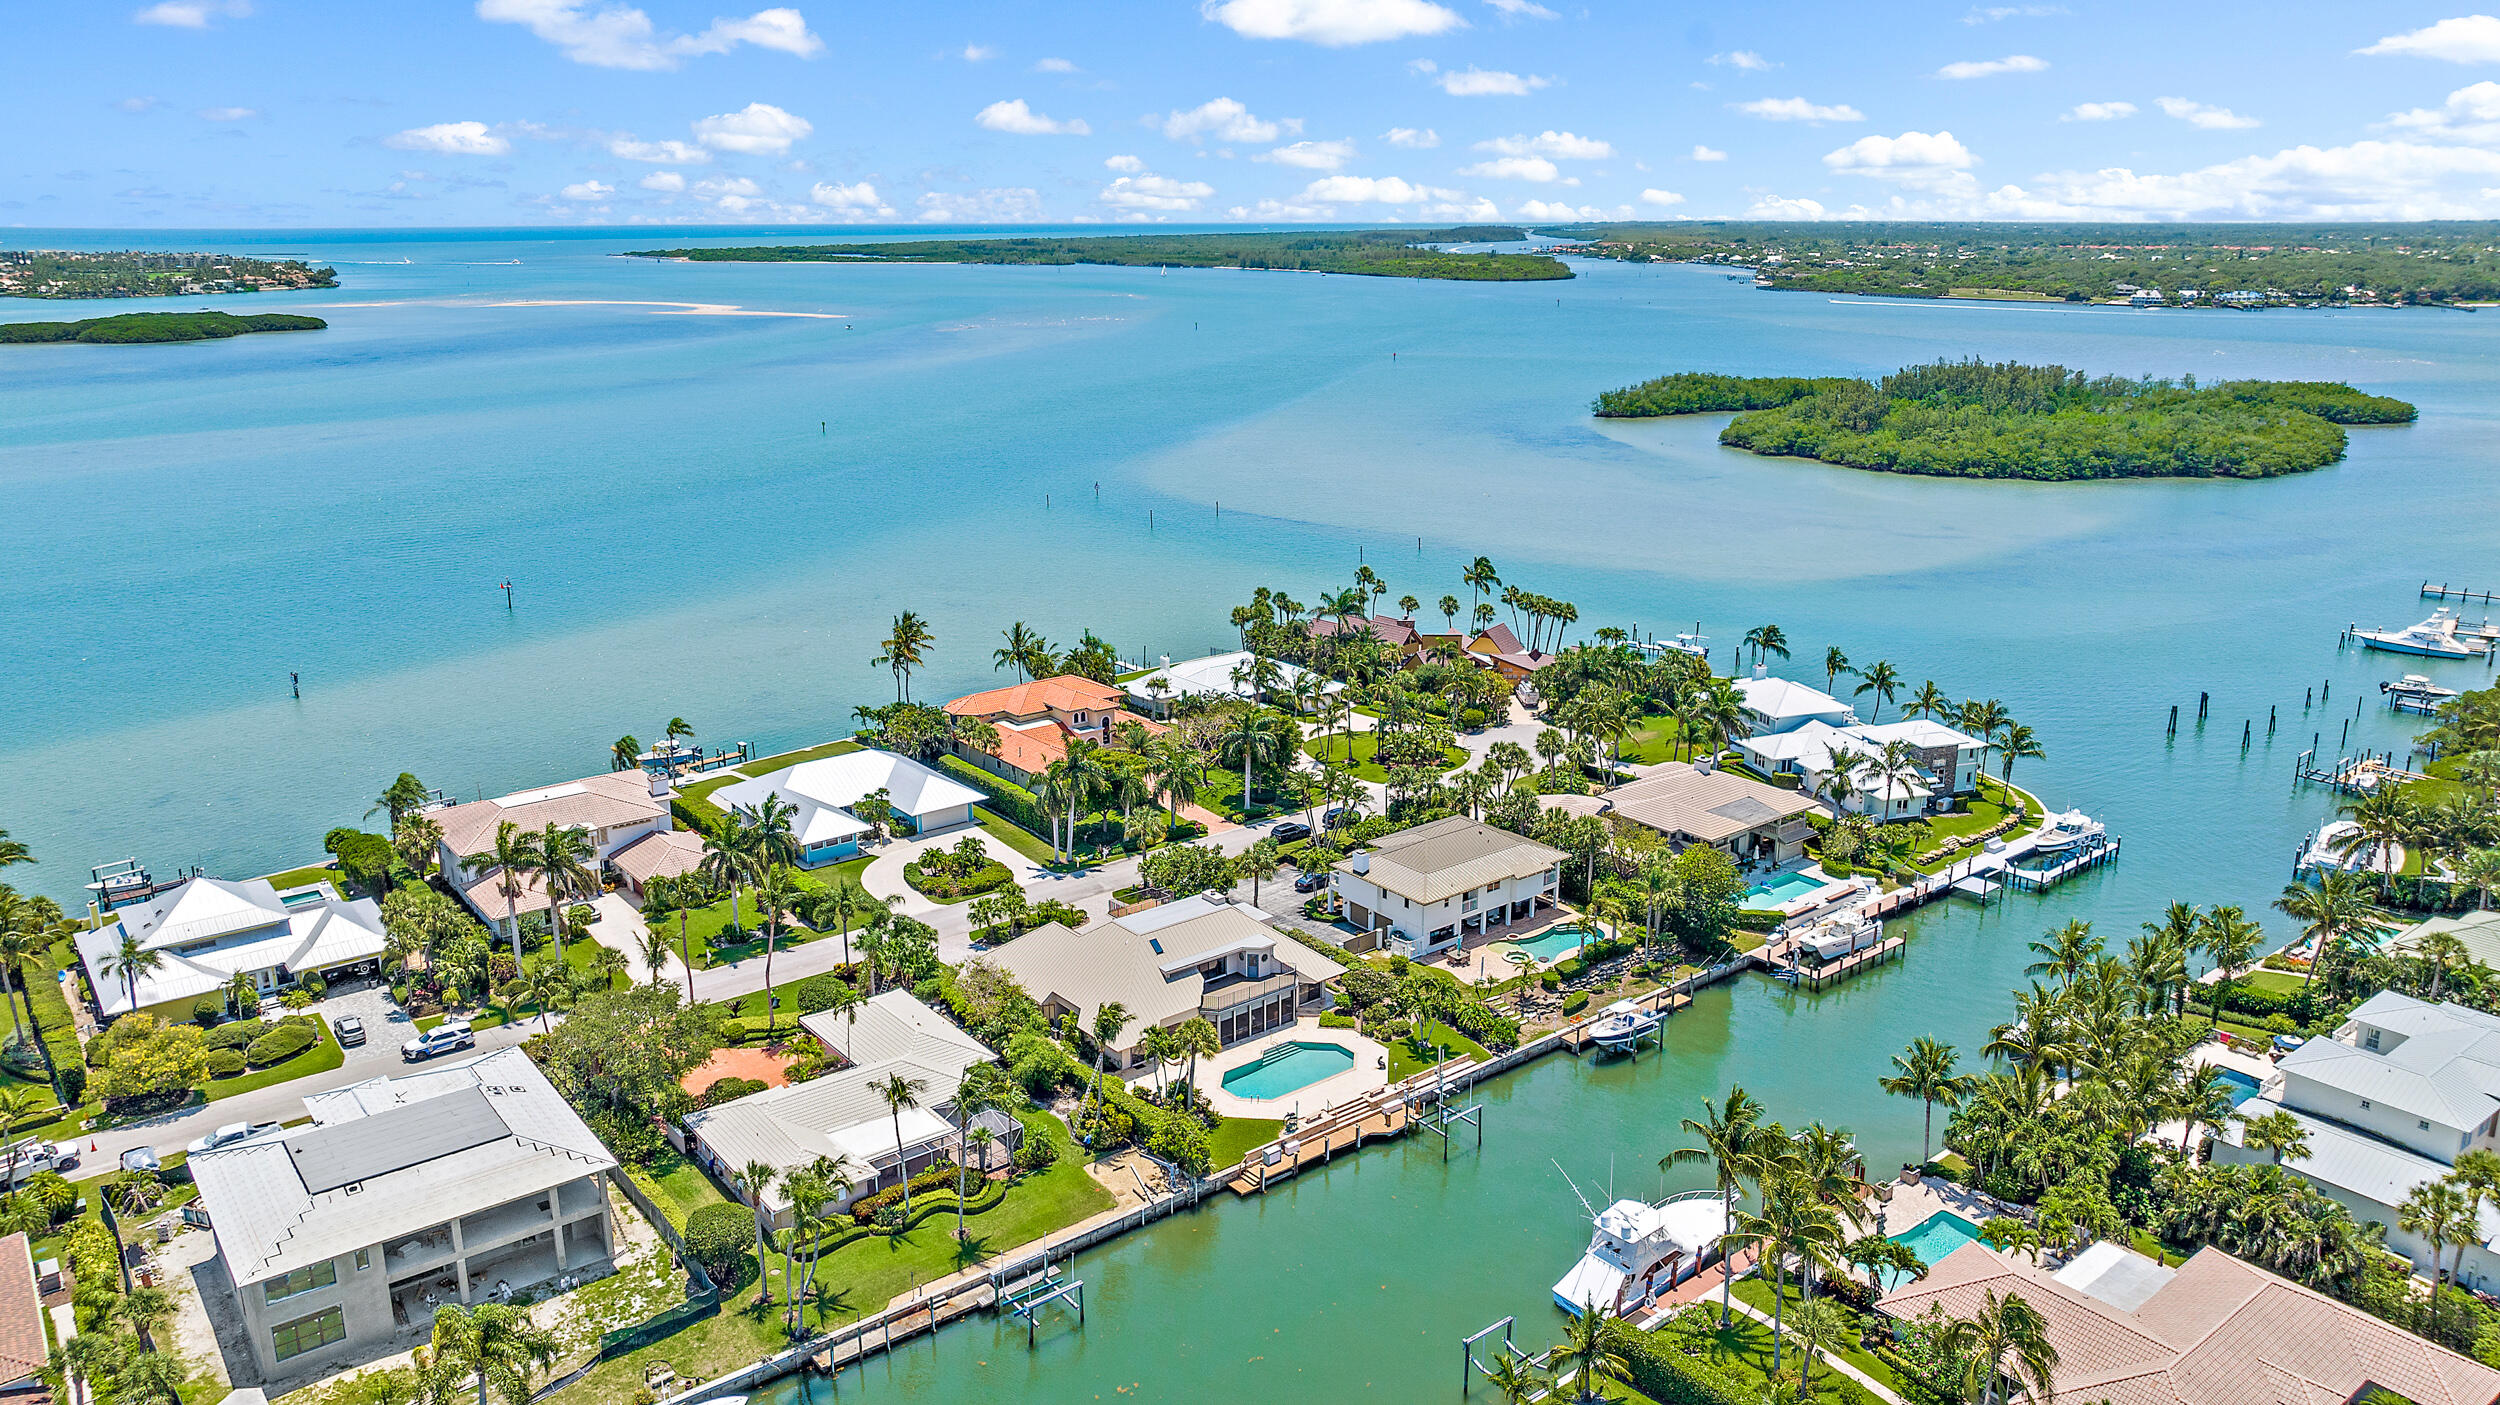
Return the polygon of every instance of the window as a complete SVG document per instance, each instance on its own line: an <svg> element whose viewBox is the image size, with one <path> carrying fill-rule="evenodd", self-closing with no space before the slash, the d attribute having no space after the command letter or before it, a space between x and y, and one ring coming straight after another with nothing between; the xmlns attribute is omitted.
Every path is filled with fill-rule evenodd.
<svg viewBox="0 0 2500 1405"><path fill-rule="evenodd" d="M345 1335L342 1310L334 1306L310 1315L279 1324L271 1330L275 1358L280 1361L344 1340Z"/></svg>
<svg viewBox="0 0 2500 1405"><path fill-rule="evenodd" d="M2428 1130L2430 1124L2425 1120L2417 1120L2417 1128L2420 1130Z"/></svg>
<svg viewBox="0 0 2500 1405"><path fill-rule="evenodd" d="M2376 1051L2380 1048L2381 1038L2380 1031L2373 1029L2366 1034L2364 1045L2369 1050Z"/></svg>
<svg viewBox="0 0 2500 1405"><path fill-rule="evenodd" d="M2359 1104L2361 1110L2370 1110L2372 1106L2370 1100L2362 1099Z"/></svg>
<svg viewBox="0 0 2500 1405"><path fill-rule="evenodd" d="M357 1250L355 1257L355 1268L360 1272L369 1269L371 1265L371 1250L367 1248Z"/></svg>
<svg viewBox="0 0 2500 1405"><path fill-rule="evenodd" d="M335 1263L326 1262L315 1266L294 1271L281 1278L264 1282L264 1302L274 1303L336 1283Z"/></svg>

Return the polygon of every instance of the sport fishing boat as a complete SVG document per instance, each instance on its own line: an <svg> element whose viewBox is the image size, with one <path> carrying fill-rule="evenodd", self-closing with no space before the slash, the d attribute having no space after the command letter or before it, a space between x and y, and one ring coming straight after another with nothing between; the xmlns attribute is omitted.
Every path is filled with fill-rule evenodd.
<svg viewBox="0 0 2500 1405"><path fill-rule="evenodd" d="M2348 633L2369 648L2394 653L2445 659L2470 659L2486 653L2491 647L2489 640L2459 637L2456 618L2451 611L2441 608L2425 621L2401 630L2362 630L2354 626Z"/></svg>
<svg viewBox="0 0 2500 1405"><path fill-rule="evenodd" d="M1594 1230L1587 1252L1553 1288L1556 1303L1574 1315L1594 1307L1621 1314L1692 1276L1715 1259L1727 1208L1715 1189L1686 1192L1653 1204L1626 1198L1591 1216Z"/></svg>
<svg viewBox="0 0 2500 1405"><path fill-rule="evenodd" d="M2105 827L2078 810L2050 815L2033 837L2031 852L2038 854L2062 853L2105 833Z"/></svg>
<svg viewBox="0 0 2500 1405"><path fill-rule="evenodd" d="M1665 1016L1658 1011L1641 1009L1641 1000L1636 998L1620 1001L1607 1007L1596 1021L1587 1027L1586 1034L1590 1041L1612 1052L1623 1052L1634 1048L1643 1039L1653 1034L1663 1022Z"/></svg>

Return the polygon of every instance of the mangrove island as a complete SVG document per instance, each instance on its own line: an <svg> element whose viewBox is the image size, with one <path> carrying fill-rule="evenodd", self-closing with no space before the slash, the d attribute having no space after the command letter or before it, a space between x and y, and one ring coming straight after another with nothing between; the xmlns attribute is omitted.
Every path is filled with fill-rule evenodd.
<svg viewBox="0 0 2500 1405"><path fill-rule="evenodd" d="M136 313L66 322L58 321L0 323L0 343L56 343L127 344L181 342L228 338L251 333L322 330L328 323L317 317L282 314L233 315L218 311L176 313Z"/></svg>
<svg viewBox="0 0 2500 1405"><path fill-rule="evenodd" d="M710 262L889 262L1140 266L1248 269L1474 281L1526 281L1570 279L1573 272L1559 260L1543 254L1450 251L1434 245L1512 241L1525 238L1525 230L1500 226L1465 226L1434 230L1241 233L950 240L630 251L627 256Z"/></svg>

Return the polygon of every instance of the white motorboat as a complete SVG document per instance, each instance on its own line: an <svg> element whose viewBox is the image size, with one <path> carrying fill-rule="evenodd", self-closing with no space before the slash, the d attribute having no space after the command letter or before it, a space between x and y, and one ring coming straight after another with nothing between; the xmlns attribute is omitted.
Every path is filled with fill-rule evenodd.
<svg viewBox="0 0 2500 1405"><path fill-rule="evenodd" d="M1811 947L1822 960L1828 961L1875 945L1881 940L1883 930L1881 921L1853 911L1824 919L1805 929L1798 938L1800 943Z"/></svg>
<svg viewBox="0 0 2500 1405"><path fill-rule="evenodd" d="M2035 854L2053 854L2070 850L2106 832L2104 826L2077 809L2050 815L2032 838L2031 852Z"/></svg>
<svg viewBox="0 0 2500 1405"><path fill-rule="evenodd" d="M2352 628L2349 634L2369 648L2387 652L2435 658L2466 659L2481 656L2491 648L2490 642L2480 638L2459 637L2458 621L2451 611L2441 608L2425 621L2401 630L2364 630Z"/></svg>
<svg viewBox="0 0 2500 1405"><path fill-rule="evenodd" d="M2435 713L2443 703L2458 696L2458 691L2433 684L2426 676L2409 674L2394 682L2382 681L2381 688L2393 709L2427 715Z"/></svg>
<svg viewBox="0 0 2500 1405"><path fill-rule="evenodd" d="M1584 1257L1552 1288L1557 1303L1575 1315L1596 1306L1620 1314L1685 1280L1715 1259L1727 1209L1717 1192L1705 1189L1681 1194L1653 1204L1633 1199L1619 1200L1592 1218L1594 1233Z"/></svg>
<svg viewBox="0 0 2500 1405"><path fill-rule="evenodd" d="M1607 1007L1596 1021L1587 1027L1586 1033L1590 1041L1609 1051L1620 1052L1632 1049L1643 1039L1653 1034L1663 1022L1664 1016L1659 1011L1642 1009L1640 1000L1636 998L1617 1002Z"/></svg>

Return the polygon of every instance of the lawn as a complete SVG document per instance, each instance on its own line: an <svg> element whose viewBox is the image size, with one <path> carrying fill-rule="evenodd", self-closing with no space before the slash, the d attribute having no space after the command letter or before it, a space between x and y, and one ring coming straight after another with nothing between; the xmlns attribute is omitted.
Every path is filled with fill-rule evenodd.
<svg viewBox="0 0 2500 1405"><path fill-rule="evenodd" d="M1259 777L1270 784L1259 788L1253 798L1256 803L1256 813L1246 813L1242 802L1241 775L1237 769L1225 767L1211 767L1199 789L1196 804L1237 821L1259 818L1287 811L1299 811L1306 808L1299 784L1289 779L1283 789L1277 788L1274 774Z"/></svg>
<svg viewBox="0 0 2500 1405"><path fill-rule="evenodd" d="M736 769L746 777L760 777L774 771L811 761L861 750L863 746L854 739L846 739L742 763Z"/></svg>
<svg viewBox="0 0 2500 1405"><path fill-rule="evenodd" d="M1897 1370L1868 1351L1853 1338L1844 1343L1828 1344L1822 1349L1825 1356L1835 1356L1903 1396L1908 1397L1914 1388L1904 1381ZM1793 1312L1802 1297L1796 1285L1790 1284L1783 1294L1778 1294L1772 1283L1755 1276L1742 1279L1735 1284L1734 1293L1738 1299L1768 1315L1772 1313L1775 1295L1785 1297L1788 1312Z"/></svg>
<svg viewBox="0 0 2500 1405"><path fill-rule="evenodd" d="M482 1030L536 1017L539 1007L533 1002L525 1002L516 1008L490 1001L473 1010L456 1016L468 1021L474 1030ZM604 947L593 939L585 937L564 944L563 960L578 975L588 973ZM455 1015L448 1013L416 1018L413 1025L420 1031L429 1030ZM612 976L611 989L631 984L631 976L621 970ZM530 962L532 970L546 963L545 949L541 949Z"/></svg>
<svg viewBox="0 0 2500 1405"><path fill-rule="evenodd" d="M672 949L682 953L690 947L697 971L761 955L765 944L760 936L715 947L713 938L730 927L733 902L738 916L750 929L761 925L752 894L743 890L706 906L685 911L682 928L673 915L664 921ZM796 886L810 893L842 882L858 888L860 873L875 859L871 854L819 869L791 871ZM778 937L777 946L784 949L814 939L820 935L793 923Z"/></svg>
<svg viewBox="0 0 2500 1405"><path fill-rule="evenodd" d="M318 1023L318 1037L313 1046L298 1056L267 1068L249 1071L231 1078L211 1079L204 1090L207 1102L213 1102L311 1074L334 1070L343 1064L345 1056L326 1020ZM374 1038L374 1031L368 1030L368 1039Z"/></svg>
<svg viewBox="0 0 2500 1405"><path fill-rule="evenodd" d="M1967 810L1934 816L1922 821L1923 835L1913 846L1913 854L1935 849L1950 839L1974 836L1991 828L2009 815L2008 786L1982 775L1979 779L1977 793L1967 801ZM2043 812L2036 799L2014 790L2014 799L2027 805L2031 820L2003 834L2008 841L2034 829ZM1973 856L1974 850L1966 848L1919 871L1935 873L1950 863Z"/></svg>
<svg viewBox="0 0 2500 1405"><path fill-rule="evenodd" d="M1656 764L1673 759L1681 737L1681 726L1671 714L1653 714L1638 719L1621 743L1621 760L1628 764Z"/></svg>
<svg viewBox="0 0 2500 1405"><path fill-rule="evenodd" d="M1437 1061L1429 1051L1417 1049L1417 1038L1443 1049L1442 1059L1468 1056L1481 1064L1489 1059L1487 1051L1463 1034L1436 1020L1426 1019L1418 1024L1415 1036L1389 1042L1387 1046L1390 1060L1389 1079L1394 1083L1431 1068Z"/></svg>
<svg viewBox="0 0 2500 1405"><path fill-rule="evenodd" d="M325 863L268 875L264 879L281 892L326 881L344 886L344 877L333 864Z"/></svg>
<svg viewBox="0 0 2500 1405"><path fill-rule="evenodd" d="M2252 989L2280 996L2296 995L2304 986L2304 977L2283 972L2259 969L2239 976L2237 982Z"/></svg>
<svg viewBox="0 0 2500 1405"><path fill-rule="evenodd" d="M1112 1207L1113 1197L1087 1174L1084 1163L1068 1148L1066 1130L1046 1111L1020 1112L1029 1135L1049 1136L1062 1147L1062 1159L1049 1170L1023 1178L1000 1205L966 1220L967 1240L958 1246L953 1215L933 1215L905 1234L864 1238L825 1255L817 1271L820 1282L831 1286L831 1297L807 1311L808 1327L818 1330L876 1312L902 1292L1067 1227ZM583 1405L630 1399L641 1385L646 1367L657 1360L671 1363L681 1379L705 1380L751 1363L785 1345L778 1308L760 1315L755 1308L759 1284L751 1281L722 1303L722 1311L652 1345L602 1364L551 1399Z"/></svg>
<svg viewBox="0 0 2500 1405"><path fill-rule="evenodd" d="M668 1150L645 1170L652 1183L658 1187L677 1211L681 1220L706 1205L726 1202L730 1198L719 1184L696 1162Z"/></svg>
<svg viewBox="0 0 2500 1405"><path fill-rule="evenodd" d="M1388 779L1387 771L1374 760L1379 740L1378 732L1355 733L1351 738L1336 734L1308 739L1303 743L1303 752L1323 764L1350 762L1354 774L1360 779L1385 784ZM1445 771L1467 764L1468 755L1457 747L1444 748Z"/></svg>
<svg viewBox="0 0 2500 1405"><path fill-rule="evenodd" d="M982 829L1035 864L1048 865L1054 862L1054 855L1047 841L992 813L984 807L977 811Z"/></svg>
<svg viewBox="0 0 2500 1405"><path fill-rule="evenodd" d="M1236 1164L1250 1150L1275 1140L1282 1130L1281 1120L1241 1117L1228 1117L1210 1134L1210 1164L1218 1169Z"/></svg>
<svg viewBox="0 0 2500 1405"><path fill-rule="evenodd" d="M1767 1398L1773 1352L1771 1326L1740 1314L1723 1330L1716 1325L1716 1304L1685 1309L1688 1315L1700 1314L1710 1323L1707 1331L1699 1334L1705 1357L1747 1395L1757 1399ZM1861 1385L1836 1371L1817 1370L1813 1396L1830 1405L1880 1405L1876 1398ZM1783 1367L1793 1363L1793 1337L1783 1358ZM1770 1300L1768 1284L1762 1285L1765 1308ZM1888 1371L1876 1379L1898 1379L1897 1374Z"/></svg>

